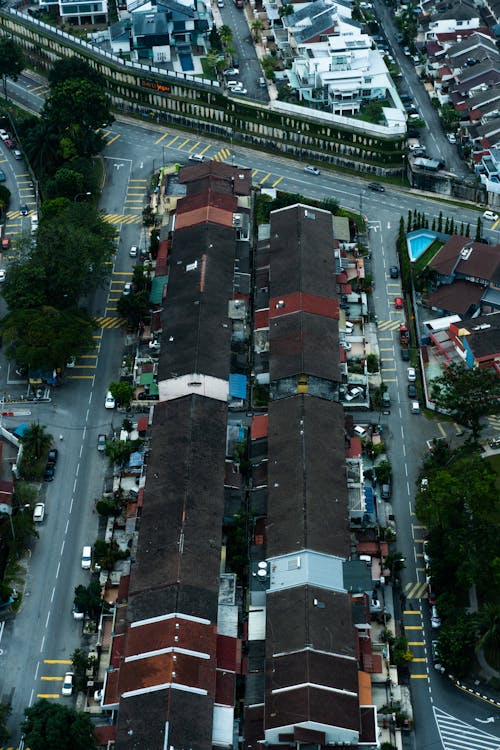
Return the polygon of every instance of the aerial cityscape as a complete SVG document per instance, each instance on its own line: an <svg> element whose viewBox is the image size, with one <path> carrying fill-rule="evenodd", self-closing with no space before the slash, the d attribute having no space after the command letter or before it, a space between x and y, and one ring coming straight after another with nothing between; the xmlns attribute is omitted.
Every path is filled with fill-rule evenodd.
<svg viewBox="0 0 500 750"><path fill-rule="evenodd" d="M450 0L311 0L100 0L6 1L0 6L0 378L0 750L256 750L260 748L380 750L499 750L500 746L500 94L500 3Z"/></svg>

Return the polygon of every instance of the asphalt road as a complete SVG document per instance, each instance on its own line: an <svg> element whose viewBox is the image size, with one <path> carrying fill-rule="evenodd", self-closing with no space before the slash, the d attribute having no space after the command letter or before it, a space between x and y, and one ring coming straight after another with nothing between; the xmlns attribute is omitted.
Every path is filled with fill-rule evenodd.
<svg viewBox="0 0 500 750"><path fill-rule="evenodd" d="M472 209L444 208L437 198L389 187L383 195L367 190L367 180L325 172L318 176L303 173L303 164L243 149L230 150L226 144L155 127L119 121L105 133L107 145L104 150L106 179L101 205L120 233L119 249L112 272L111 293L104 291L96 296L92 309L95 315L116 316L114 298L133 267L127 252L131 244L145 244L140 215L151 170L163 161L186 162L190 153L203 151L208 157L222 159L252 169L254 184L298 192L312 198L334 198L344 206L360 211L368 217L372 268L375 284L373 300L380 327L380 344L384 359L384 373L393 401L390 415L382 417L395 477L393 502L398 524L398 547L406 557L402 586L423 580L415 518L412 514L415 482L426 438L441 435L436 422L410 414L406 392L406 363L399 361L396 331L400 314L395 312L391 301L399 291L398 282L389 279L388 267L396 262L395 241L400 216L414 209L426 212L430 224L440 211L474 227L478 212ZM60 682L41 678L62 676L67 667L62 661L79 645L79 625L70 617L74 587L89 576L80 569L81 546L94 540L98 528L91 501L101 493L105 467L103 458L96 451L97 434L120 425L120 416L104 410L103 401L109 382L117 377L123 342L118 330L104 328L98 343L97 359L91 372L53 392L50 405L38 405L34 414L55 435L64 434L56 480L47 487L47 517L38 541L34 542L23 606L17 618L6 625L0 641L0 692L3 700L12 697L14 712L10 722L16 741L22 709L39 695L60 693ZM429 668L426 659L429 643L427 605L416 598L407 617L415 617L416 636L423 661L411 666L420 677L410 679L416 720L416 746L421 750L443 748L447 750L490 750L489 740L479 731L499 737L498 719L482 726L460 746L444 732L450 715L473 727L496 713L490 707L457 692L446 679ZM22 94L33 108L43 91L33 78L23 76L13 90L29 84L30 92ZM484 231L498 238L497 232L490 227ZM463 737L470 730L461 727Z"/></svg>

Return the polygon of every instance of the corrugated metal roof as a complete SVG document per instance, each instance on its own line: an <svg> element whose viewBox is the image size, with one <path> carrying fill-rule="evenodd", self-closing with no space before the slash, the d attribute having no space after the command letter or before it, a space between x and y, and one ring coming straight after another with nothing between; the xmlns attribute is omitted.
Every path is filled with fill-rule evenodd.
<svg viewBox="0 0 500 750"><path fill-rule="evenodd" d="M150 294L150 303L159 305L162 303L164 290L166 285L168 284L168 275L161 275L153 278L152 282L152 286Z"/></svg>

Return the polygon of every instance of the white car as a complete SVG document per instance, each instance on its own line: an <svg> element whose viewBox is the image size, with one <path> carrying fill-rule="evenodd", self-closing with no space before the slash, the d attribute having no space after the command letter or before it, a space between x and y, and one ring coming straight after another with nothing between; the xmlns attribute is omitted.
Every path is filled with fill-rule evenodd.
<svg viewBox="0 0 500 750"><path fill-rule="evenodd" d="M449 133L447 136L447 138L450 144L456 144L457 141L456 136L454 133Z"/></svg>
<svg viewBox="0 0 500 750"><path fill-rule="evenodd" d="M138 256L138 247L136 246L131 246L129 250L129 256L134 258Z"/></svg>
<svg viewBox="0 0 500 750"><path fill-rule="evenodd" d="M123 291L123 295L125 296L130 294L132 290L132 283L130 282L126 282L124 285Z"/></svg>
<svg viewBox="0 0 500 750"><path fill-rule="evenodd" d="M431 626L433 629L437 629L441 627L441 619L438 614L437 610L435 606L433 606L431 612Z"/></svg>
<svg viewBox="0 0 500 750"><path fill-rule="evenodd" d="M320 170L317 168L311 165L307 165L304 167L304 171L315 175L320 175Z"/></svg>
<svg viewBox="0 0 500 750"><path fill-rule="evenodd" d="M35 505L33 515L33 519L34 523L42 523L44 518L45 512L45 507L44 503L40 502Z"/></svg>
<svg viewBox="0 0 500 750"><path fill-rule="evenodd" d="M75 367L76 361L76 357L73 355L72 355L66 364L66 368L71 369L72 369Z"/></svg>
<svg viewBox="0 0 500 750"><path fill-rule="evenodd" d="M115 400L113 396L109 390L106 395L105 401L105 405L104 403L106 409L114 409L115 407Z"/></svg>
<svg viewBox="0 0 500 750"><path fill-rule="evenodd" d="M81 565L82 569L87 570L91 569L91 561L92 551L91 546L83 546L82 552Z"/></svg>
<svg viewBox="0 0 500 750"><path fill-rule="evenodd" d="M428 552L428 547L429 543L428 540L427 540L423 542L423 557L425 564L429 564L431 559Z"/></svg>
<svg viewBox="0 0 500 750"><path fill-rule="evenodd" d="M498 220L499 216L492 211L491 210L487 210L483 213L482 218L485 220L495 222Z"/></svg>
<svg viewBox="0 0 500 750"><path fill-rule="evenodd" d="M4 129L0 129L0 139L5 142L5 141L10 140L10 137L8 133Z"/></svg>
<svg viewBox="0 0 500 750"><path fill-rule="evenodd" d="M2 269L0 269L0 282L4 282L6 277L6 270Z"/></svg>
<svg viewBox="0 0 500 750"><path fill-rule="evenodd" d="M202 154L198 154L194 153L189 155L188 159L191 161L202 162L204 162L206 157Z"/></svg>
<svg viewBox="0 0 500 750"><path fill-rule="evenodd" d="M233 76L238 76L239 74L239 69L237 68L228 68L223 71L224 75L228 76L235 75Z"/></svg>
<svg viewBox="0 0 500 750"><path fill-rule="evenodd" d="M363 389L360 387L353 387L345 394L344 399L346 401L351 401L356 398L362 394L363 394Z"/></svg>
<svg viewBox="0 0 500 750"><path fill-rule="evenodd" d="M416 380L416 373L415 368L411 367L407 367L407 378L409 382L415 382Z"/></svg>
<svg viewBox="0 0 500 750"><path fill-rule="evenodd" d="M74 672L66 672L64 679L62 688L61 693L64 696L71 696L73 692L73 688Z"/></svg>

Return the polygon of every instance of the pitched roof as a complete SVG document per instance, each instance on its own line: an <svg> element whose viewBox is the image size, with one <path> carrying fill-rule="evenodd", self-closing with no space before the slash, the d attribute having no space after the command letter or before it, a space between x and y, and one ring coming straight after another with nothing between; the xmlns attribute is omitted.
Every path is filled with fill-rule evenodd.
<svg viewBox="0 0 500 750"><path fill-rule="evenodd" d="M483 285L460 279L451 284L444 284L439 286L437 290L427 297L426 304L432 307L454 314L464 315L469 312L472 306L478 306L480 302L485 290Z"/></svg>
<svg viewBox="0 0 500 750"><path fill-rule="evenodd" d="M453 273L485 280L493 280L499 278L500 268L500 245L493 246L472 241L468 238L453 234L429 263L429 268L444 276L449 276ZM463 250L468 259L460 257Z"/></svg>

